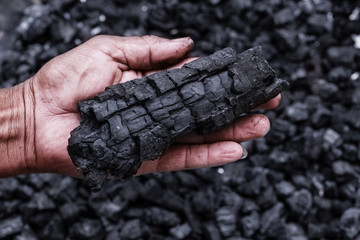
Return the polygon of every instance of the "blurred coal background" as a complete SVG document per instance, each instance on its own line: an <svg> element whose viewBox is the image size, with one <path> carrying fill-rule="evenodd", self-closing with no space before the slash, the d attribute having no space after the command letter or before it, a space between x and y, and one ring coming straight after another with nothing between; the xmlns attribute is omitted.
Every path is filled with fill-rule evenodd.
<svg viewBox="0 0 360 240"><path fill-rule="evenodd" d="M1 41L0 64L0 87L8 87L28 79L48 60L78 45L97 34L113 34L125 36L152 34L170 38L189 36L195 40L194 56L205 55L229 46L241 51L258 44L262 45L267 58L280 77L291 81L291 87L284 93L281 107L266 113L272 121L272 129L266 137L245 144L250 153L248 159L221 167L143 176L126 181L118 180L108 181L101 192L92 194L80 180L52 174L36 174L0 179L0 239L34 240L39 239L168 239L225 239L230 240L261 239L292 240L321 239L360 239L360 71L360 1L298 0L212 0L190 1L168 0L135 1L115 0L50 0L26 7L16 29L6 34L7 41Z"/></svg>

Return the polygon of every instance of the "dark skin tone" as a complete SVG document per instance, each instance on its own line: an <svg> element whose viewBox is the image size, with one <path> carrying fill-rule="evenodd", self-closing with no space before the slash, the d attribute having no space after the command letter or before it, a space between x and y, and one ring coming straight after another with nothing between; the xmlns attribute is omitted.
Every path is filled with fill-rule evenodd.
<svg viewBox="0 0 360 240"><path fill-rule="evenodd" d="M120 83L147 75L153 72L169 68L178 67L193 59L185 59L193 46L192 40L188 38L170 40L153 36L134 37L98 36L83 44L53 59L41 68L36 75L18 86L0 91L0 98L7 103L0 111L0 118L4 120L0 127L0 149L2 153L2 158L0 164L0 177L11 176L23 173L50 172L80 177L81 175L72 163L66 149L70 131L79 125L79 115L77 111L77 102L91 97L104 90L107 86ZM227 128L205 136L190 135L177 140L165 154L157 160L143 162L137 174L167 171L171 171L221 165L235 161L242 157L243 150L239 142L246 141L264 136L268 132L270 125L268 118L260 114L254 114L239 119L233 124ZM258 108L262 109L270 109L276 107L280 101L280 95Z"/></svg>

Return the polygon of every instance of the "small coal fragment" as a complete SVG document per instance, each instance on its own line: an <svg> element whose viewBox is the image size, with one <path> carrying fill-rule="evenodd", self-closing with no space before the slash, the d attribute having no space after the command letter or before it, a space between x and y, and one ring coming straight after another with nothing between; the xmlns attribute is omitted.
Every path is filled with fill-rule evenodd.
<svg viewBox="0 0 360 240"><path fill-rule="evenodd" d="M294 192L288 199L287 197L287 202L294 213L300 216L305 216L308 212L312 206L312 204L313 202L311 193L307 190L305 189L301 189L301 190Z"/></svg>
<svg viewBox="0 0 360 240"><path fill-rule="evenodd" d="M314 127L318 128L326 126L331 116L331 111L324 107L319 107L313 115L312 113L311 121Z"/></svg>
<svg viewBox="0 0 360 240"><path fill-rule="evenodd" d="M236 211L234 211L234 209L230 207L223 207L219 209L218 209L216 213L217 226L218 226L221 233L223 237L228 237L232 235L236 229L236 224L237 220Z"/></svg>
<svg viewBox="0 0 360 240"><path fill-rule="evenodd" d="M65 238L64 228L64 224L61 219L60 216L56 215L56 216L52 218L50 222L45 226L41 233L41 237L44 239L59 240L61 240Z"/></svg>
<svg viewBox="0 0 360 240"><path fill-rule="evenodd" d="M350 179L353 179L357 177L357 175L352 165L348 162L339 160L340 161L335 161L332 165L332 167L333 171L336 176L338 181L342 182L347 181Z"/></svg>
<svg viewBox="0 0 360 240"><path fill-rule="evenodd" d="M285 227L286 227L284 222L282 216L284 212L284 205L280 202L279 202L271 208L267 210L261 215L260 220L260 232L272 238L274 237L277 239L282 239L284 236L285 232Z"/></svg>
<svg viewBox="0 0 360 240"><path fill-rule="evenodd" d="M19 216L15 217L12 217L5 219L2 220L0 224L0 239L5 239L13 235L21 232L23 228L23 221L21 217Z"/></svg>
<svg viewBox="0 0 360 240"><path fill-rule="evenodd" d="M183 211L184 206L185 204L185 200L180 196L174 192L169 190L168 191L164 191L164 190L160 185L160 184L153 179L149 179L144 185L142 194L144 199L153 203L155 203L165 208L177 211Z"/></svg>
<svg viewBox="0 0 360 240"><path fill-rule="evenodd" d="M334 130L330 128L327 128L323 136L324 143L324 147L325 149L329 149L329 148L334 146L335 147L339 146L342 142L343 140L339 133L338 133Z"/></svg>
<svg viewBox="0 0 360 240"><path fill-rule="evenodd" d="M32 197L32 198L28 203L26 206L27 209L31 211L44 210L51 210L55 208L56 206L53 200L49 198L47 194L44 192L38 192L40 193L35 193Z"/></svg>
<svg viewBox="0 0 360 240"><path fill-rule="evenodd" d="M289 182L285 181L278 182L275 186L276 191L280 197L285 197L291 195L295 190L295 189L294 185Z"/></svg>
<svg viewBox="0 0 360 240"><path fill-rule="evenodd" d="M177 239L184 239L188 236L190 235L191 231L191 227L186 223L179 225L171 228L170 231L171 235L175 237Z"/></svg>
<svg viewBox="0 0 360 240"><path fill-rule="evenodd" d="M360 51L359 50L354 48L355 47L347 46L344 46L340 47L332 47L328 49L327 54L329 58L330 61L335 65L342 64L346 65L347 64L351 64L354 62L356 55L357 57L360 53Z"/></svg>
<svg viewBox="0 0 360 240"><path fill-rule="evenodd" d="M96 239L102 239L104 235L104 230L102 226L100 221L96 220L88 219L83 219L78 222L74 223L74 225L70 228L69 233L70 237L73 239L85 240Z"/></svg>
<svg viewBox="0 0 360 240"><path fill-rule="evenodd" d="M21 234L15 236L14 239L15 240L38 240L38 237L36 235L31 229L28 225L25 225L21 233Z"/></svg>
<svg viewBox="0 0 360 240"><path fill-rule="evenodd" d="M252 237L257 230L259 229L260 225L260 218L259 214L255 211L254 210L251 214L244 217L240 220L243 232L245 237Z"/></svg>
<svg viewBox="0 0 360 240"><path fill-rule="evenodd" d="M60 207L59 212L61 216L65 221L74 222L78 217L81 211L81 206L80 204L70 203L66 203Z"/></svg>
<svg viewBox="0 0 360 240"><path fill-rule="evenodd" d="M221 239L221 235L218 228L217 227L215 223L211 222L205 222L204 225L204 234L206 238L207 239L212 240L216 240Z"/></svg>
<svg viewBox="0 0 360 240"><path fill-rule="evenodd" d="M311 88L312 92L316 95L318 95L324 99L328 99L331 97L332 97L338 92L339 88L338 86L323 79L317 79L312 83Z"/></svg>
<svg viewBox="0 0 360 240"><path fill-rule="evenodd" d="M296 17L294 13L293 9L289 8L285 8L281 10L274 15L274 23L277 25L283 25L287 23L292 22L295 18Z"/></svg>
<svg viewBox="0 0 360 240"><path fill-rule="evenodd" d="M146 209L145 212L145 221L150 225L160 226L167 227L172 227L176 225L180 224L180 218L175 213L168 211L167 210L155 207L151 207L153 208Z"/></svg>
<svg viewBox="0 0 360 240"><path fill-rule="evenodd" d="M286 113L287 117L293 122L298 122L307 120L309 117L308 106L302 103L298 102L296 102L296 103L288 107L287 106Z"/></svg>
<svg viewBox="0 0 360 240"><path fill-rule="evenodd" d="M277 198L274 190L273 187L268 187L258 196L257 200L257 204L263 208L265 209L269 208L274 205L277 201Z"/></svg>
<svg viewBox="0 0 360 240"><path fill-rule="evenodd" d="M135 219L137 220L131 220L125 223L121 230L120 235L121 239L132 240L139 239L147 236L149 232L149 229L147 225L140 221L141 220Z"/></svg>
<svg viewBox="0 0 360 240"><path fill-rule="evenodd" d="M72 131L69 141L68 150L73 162L84 175L85 180L93 191L99 191L109 174L118 177L129 177L134 175L144 160L153 160L161 156L167 149L174 138L193 132L200 134L206 134L225 127L246 112L278 95L289 84L285 81L278 79L264 58L260 47L256 47L239 54L230 48L223 49L207 57L200 58L187 64L180 68L154 74L150 76L110 87L93 99L80 102L79 107L81 118L81 125ZM163 87L165 81L174 83L174 88ZM126 102L119 106L118 101Z"/></svg>
<svg viewBox="0 0 360 240"><path fill-rule="evenodd" d="M297 225L299 224L291 223L290 223L286 224L287 239L292 240L305 240L309 239L305 236L305 233L301 226Z"/></svg>
<svg viewBox="0 0 360 240"><path fill-rule="evenodd" d="M346 238L349 239L354 239L355 236L357 236L360 230L360 209L358 208L348 208L342 215L340 221L341 226L341 230L343 231Z"/></svg>
<svg viewBox="0 0 360 240"><path fill-rule="evenodd" d="M309 27L308 29L309 33L317 33L317 34L321 33L330 32L332 29L332 21L329 21L328 17L324 14L314 14L308 19L308 23Z"/></svg>

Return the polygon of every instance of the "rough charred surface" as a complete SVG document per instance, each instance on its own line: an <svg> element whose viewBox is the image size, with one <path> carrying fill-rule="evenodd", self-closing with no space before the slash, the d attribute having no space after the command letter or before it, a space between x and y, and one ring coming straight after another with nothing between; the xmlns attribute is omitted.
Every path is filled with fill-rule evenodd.
<svg viewBox="0 0 360 240"><path fill-rule="evenodd" d="M72 131L69 143L68 150L73 162L84 175L86 181L93 191L98 191L101 187L109 174L118 177L129 177L135 174L143 161L157 159L167 150L173 139L192 132L203 135L227 126L244 113L257 106L266 102L277 95L288 85L286 81L276 78L275 72L271 69L262 54L261 47L257 46L238 55L232 48L226 48L206 57L201 58L186 64L182 68L159 72L144 78L138 79L109 87L93 99L80 102L78 106L81 117L81 125Z"/></svg>

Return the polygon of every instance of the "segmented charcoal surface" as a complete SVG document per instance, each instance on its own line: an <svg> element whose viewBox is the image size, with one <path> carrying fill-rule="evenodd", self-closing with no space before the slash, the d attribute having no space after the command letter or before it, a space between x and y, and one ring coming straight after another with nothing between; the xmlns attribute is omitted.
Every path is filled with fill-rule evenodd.
<svg viewBox="0 0 360 240"><path fill-rule="evenodd" d="M173 139L180 137L192 132L203 135L225 127L246 112L255 107L266 102L277 95L289 84L285 81L277 78L275 73L268 64L262 54L262 49L258 46L239 54L230 48L226 48L206 57L201 58L186 64L181 68L159 72L149 76L109 87L92 99L80 102L78 106L81 116L81 125L72 131L69 141L68 150L74 164L84 175L86 181L93 191L98 191L109 175L117 177L129 177L135 175L143 160L154 160L161 156L169 147Z"/></svg>

